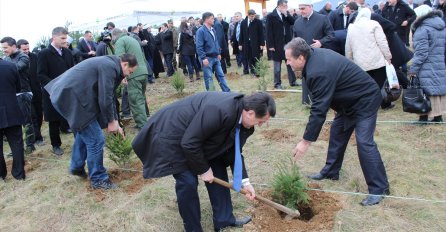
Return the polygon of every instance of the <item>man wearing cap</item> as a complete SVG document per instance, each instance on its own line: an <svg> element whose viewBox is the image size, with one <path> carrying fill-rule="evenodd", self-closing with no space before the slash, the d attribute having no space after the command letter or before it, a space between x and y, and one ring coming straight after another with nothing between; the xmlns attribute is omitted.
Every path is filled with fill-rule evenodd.
<svg viewBox="0 0 446 232"><path fill-rule="evenodd" d="M239 49L244 52L244 61L248 64L251 75L256 76L255 70L255 66L261 55L261 51L262 51L265 44L263 35L263 26L260 20L255 18L256 13L252 8L248 12L248 16L241 23L240 29L241 29L239 45Z"/></svg>
<svg viewBox="0 0 446 232"><path fill-rule="evenodd" d="M276 115L276 108L274 100L269 94L260 92L247 96L238 93L202 92L171 104L158 111L148 122L132 143L135 152L144 165L143 172L144 178L154 178L173 175L176 182L175 187L179 211L183 220L185 231L190 232L199 232L203 231L201 224L201 214L198 190L198 177L205 182L212 208L214 231L219 231L226 227L240 227L252 220L250 216L237 220L233 213L230 190L226 188L212 183L215 177L228 181L227 166L233 170L234 187L238 192L242 188L249 192L245 195L249 200L253 200L255 196L255 190L250 184L241 151L248 138L254 133L255 126L260 126Z"/></svg>
<svg viewBox="0 0 446 232"><path fill-rule="evenodd" d="M312 0L299 0L299 10L302 17L299 17L295 22L293 28L294 33L294 37L300 37L304 39L311 47L317 48L326 47L326 45L334 39L334 32L330 22L327 16L318 13L313 10ZM309 105L311 104L311 99L309 98L309 94L305 85L303 83L302 92L302 103Z"/></svg>

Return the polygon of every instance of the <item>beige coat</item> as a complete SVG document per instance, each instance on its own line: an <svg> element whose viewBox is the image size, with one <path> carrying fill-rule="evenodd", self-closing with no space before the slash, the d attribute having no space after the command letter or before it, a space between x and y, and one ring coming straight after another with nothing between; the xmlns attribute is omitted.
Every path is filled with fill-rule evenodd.
<svg viewBox="0 0 446 232"><path fill-rule="evenodd" d="M382 28L377 21L361 19L354 23L349 25L346 41L345 50L345 56L366 71L377 69L386 66L385 60L389 60L393 57L390 52L387 40Z"/></svg>

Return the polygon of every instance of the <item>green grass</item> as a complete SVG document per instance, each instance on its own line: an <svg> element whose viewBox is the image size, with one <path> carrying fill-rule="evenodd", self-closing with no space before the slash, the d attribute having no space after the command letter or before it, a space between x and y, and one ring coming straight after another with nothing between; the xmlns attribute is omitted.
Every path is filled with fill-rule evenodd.
<svg viewBox="0 0 446 232"><path fill-rule="evenodd" d="M26 157L27 161L38 165L32 171L28 172L26 181L14 181L9 172L6 182L0 181L0 231L153 231L160 232L183 231L182 221L178 212L174 187L176 181L169 176L144 185L141 190L133 194L126 193L122 188L104 193L104 199L99 201L96 193L87 190L88 183L76 177L68 175L67 171L71 155L72 135L62 135L64 155L58 159L51 152L46 122L42 132L48 145L39 148L32 154ZM417 198L446 200L446 125L415 126L403 124L378 123L375 139L381 152L387 171L392 195ZM309 114L308 108L301 105L301 93L274 93L277 106L277 118L296 118L304 121L272 120L256 130L244 147L244 155L251 181L258 192L272 185L275 171L274 167L289 161L292 149L302 137ZM371 207L363 207L358 204L365 196L339 195L344 208L337 213L333 231L446 231L446 204L387 198L379 205ZM319 182L323 189L357 192L368 192L358 161L356 146L349 144L346 151L345 158L339 181L326 180ZM169 80L157 79L157 83L146 88L150 111L152 115L163 106L183 98L170 85ZM304 158L297 163L303 176L319 171L325 163L328 141L320 140L312 144ZM257 79L246 75L228 80L229 88L248 94L255 92L258 86ZM199 189L202 213L202 224L205 231L212 231L212 215L207 193L204 184L200 182ZM378 120L417 120L417 115L403 113L400 100L396 107L389 111L379 111ZM233 192L234 213L238 216L247 214L254 206L242 196ZM185 83L184 96L205 90L203 80ZM274 129L283 130L293 137L276 140L265 139L265 134ZM104 158L105 165L108 169L117 167L110 159ZM137 134L130 124L126 130L128 136L133 137ZM288 87L287 79L283 79L283 87L289 89L300 89L300 87ZM243 73L233 65L228 72ZM9 146L4 142L4 152L9 153ZM52 160L35 160L36 156ZM272 77L271 65L267 77ZM267 88L273 89L272 81ZM243 231L238 228L230 231ZM221 91L217 83L216 90ZM108 157L108 150L103 157ZM328 120L333 118L331 113Z"/></svg>

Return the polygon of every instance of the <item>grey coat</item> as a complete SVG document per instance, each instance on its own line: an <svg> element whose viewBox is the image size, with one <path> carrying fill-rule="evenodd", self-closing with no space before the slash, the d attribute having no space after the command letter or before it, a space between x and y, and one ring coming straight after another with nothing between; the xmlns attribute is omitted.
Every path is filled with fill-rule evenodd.
<svg viewBox="0 0 446 232"><path fill-rule="evenodd" d="M422 88L429 96L439 96L446 95L446 69L444 60L446 39L445 23L442 19L442 12L438 11L432 11L426 15L418 18L413 24L412 26L415 32L413 38L414 47L415 51L410 69L410 73L414 73L419 77Z"/></svg>
<svg viewBox="0 0 446 232"><path fill-rule="evenodd" d="M103 128L107 127L107 123L117 120L117 115L114 98L115 89L123 78L122 70L118 56L102 56L88 59L78 64L47 84L44 89L50 94L51 101L54 107L68 122L71 129L75 132L82 130L96 119Z"/></svg>

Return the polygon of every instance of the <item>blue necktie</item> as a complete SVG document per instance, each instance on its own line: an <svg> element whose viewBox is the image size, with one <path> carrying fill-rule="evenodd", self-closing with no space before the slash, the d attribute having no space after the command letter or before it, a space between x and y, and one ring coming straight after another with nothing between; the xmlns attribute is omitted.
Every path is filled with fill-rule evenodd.
<svg viewBox="0 0 446 232"><path fill-rule="evenodd" d="M236 129L235 142L235 159L233 175L233 188L238 192L240 192L242 181L242 162L240 150L240 125L237 125Z"/></svg>
<svg viewBox="0 0 446 232"><path fill-rule="evenodd" d="M239 42L240 36L240 26L241 22L240 21L237 25L236 30L236 38L237 42Z"/></svg>

